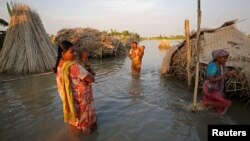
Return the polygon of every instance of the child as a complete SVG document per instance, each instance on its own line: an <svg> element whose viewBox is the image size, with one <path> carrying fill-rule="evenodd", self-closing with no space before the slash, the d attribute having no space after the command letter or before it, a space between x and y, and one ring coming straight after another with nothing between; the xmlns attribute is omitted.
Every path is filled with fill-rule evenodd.
<svg viewBox="0 0 250 141"><path fill-rule="evenodd" d="M86 49L82 48L79 48L75 49L75 57L78 63L83 66L86 70L94 76L96 75L95 71L92 69L92 65L90 63L88 59L88 51Z"/></svg>

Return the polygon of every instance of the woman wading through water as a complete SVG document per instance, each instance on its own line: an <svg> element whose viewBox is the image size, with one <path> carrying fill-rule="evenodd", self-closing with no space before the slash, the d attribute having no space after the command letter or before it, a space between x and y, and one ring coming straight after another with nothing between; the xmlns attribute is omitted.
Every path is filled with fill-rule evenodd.
<svg viewBox="0 0 250 141"><path fill-rule="evenodd" d="M86 135L90 134L97 129L96 119L96 110L94 105L94 101L92 91L91 82L92 84L95 80L94 76L90 73L83 67L76 62L74 56L74 47L72 43L68 41L63 41L58 47L58 55L56 65L54 71L56 74L56 78L58 90L63 104L64 121L75 127L79 129Z"/></svg>

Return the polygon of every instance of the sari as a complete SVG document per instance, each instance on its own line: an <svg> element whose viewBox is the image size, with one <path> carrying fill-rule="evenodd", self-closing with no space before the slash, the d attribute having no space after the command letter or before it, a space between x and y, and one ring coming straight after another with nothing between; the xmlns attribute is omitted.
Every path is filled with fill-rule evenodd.
<svg viewBox="0 0 250 141"><path fill-rule="evenodd" d="M206 79L203 85L203 96L201 100L201 105L203 108L207 108L213 110L214 112L219 114L222 115L226 112L228 107L231 106L231 101L225 98L225 96L223 92L224 88L224 84L225 80L224 79L213 82L209 82L209 81L210 80ZM218 66L213 60L212 62L208 64L206 71L206 76L207 78L213 76L213 77L217 77L223 75L224 71L227 68L224 66Z"/></svg>
<svg viewBox="0 0 250 141"><path fill-rule="evenodd" d="M64 121L77 128L81 130L86 131L86 134L92 133L88 131L93 131L97 128L96 121L96 109L95 109L93 96L92 89L92 84L90 83L85 82L84 79L89 73L80 65L74 62L68 62L66 61L61 69L58 67L57 79L58 91L63 103L63 107L69 103L74 106L72 111L74 111L74 114L69 114L72 119L68 120L69 112L65 111L65 109L67 110L67 108L64 108ZM69 99L65 98L64 99L65 95L71 95L72 99ZM67 86L66 84L65 82L67 82Z"/></svg>

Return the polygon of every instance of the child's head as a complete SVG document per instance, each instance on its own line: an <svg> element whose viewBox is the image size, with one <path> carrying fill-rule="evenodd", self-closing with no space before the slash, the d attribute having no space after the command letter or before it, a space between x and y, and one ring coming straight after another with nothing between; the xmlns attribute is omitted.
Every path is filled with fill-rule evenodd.
<svg viewBox="0 0 250 141"><path fill-rule="evenodd" d="M80 48L76 48L75 51L75 57L77 61L87 61L88 59L88 52L85 48L79 47Z"/></svg>
<svg viewBox="0 0 250 141"><path fill-rule="evenodd" d="M87 61L88 59L88 53L86 49L83 49L82 51L81 60L83 61Z"/></svg>

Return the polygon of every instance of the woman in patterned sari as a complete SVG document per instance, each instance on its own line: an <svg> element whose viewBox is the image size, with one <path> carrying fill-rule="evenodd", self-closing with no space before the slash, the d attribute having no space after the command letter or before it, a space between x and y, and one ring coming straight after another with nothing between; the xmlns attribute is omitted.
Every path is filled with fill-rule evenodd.
<svg viewBox="0 0 250 141"><path fill-rule="evenodd" d="M230 54L226 51L222 49L217 49L219 50L214 50L212 53L213 61L210 62L207 67L206 72L206 79L203 85L203 94L204 94L201 100L201 104L203 108L208 108L221 115L224 115L227 110L231 105L231 101L225 98L224 91L223 93L224 87L225 77L235 75L235 72L230 71L226 71L226 62L229 55Z"/></svg>
<svg viewBox="0 0 250 141"><path fill-rule="evenodd" d="M56 66L54 70L56 77L59 94L62 100L63 105L64 121L77 128L81 130L85 134L90 134L97 128L96 121L96 110L94 105L94 101L93 97L91 84L95 81L94 77L80 65L74 61L74 55L73 44L67 41L63 41L58 48L58 54Z"/></svg>

